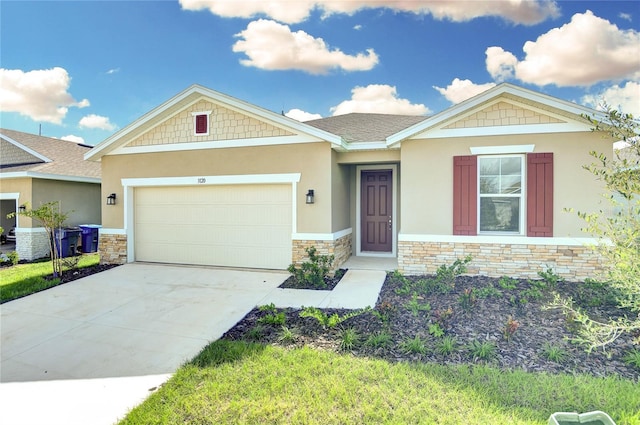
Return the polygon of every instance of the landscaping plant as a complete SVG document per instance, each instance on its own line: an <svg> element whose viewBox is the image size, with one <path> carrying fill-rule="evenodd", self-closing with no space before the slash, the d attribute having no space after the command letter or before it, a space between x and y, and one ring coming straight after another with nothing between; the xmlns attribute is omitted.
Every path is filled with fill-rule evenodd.
<svg viewBox="0 0 640 425"><path fill-rule="evenodd" d="M634 333L640 329L640 122L630 114L623 113L604 104L602 109L606 111L606 117L601 120L585 116L594 126L591 130L602 133L609 140L622 142L626 145L625 149L616 151L613 157L593 151L589 153L595 158L595 162L583 167L604 183L607 191L605 196L614 213L609 215L602 211L596 212L577 212L586 224L586 231L600 238L600 242L596 247L603 261L604 270L603 279L616 295L618 306L622 308L628 308L633 314L631 318L593 319L570 300L556 299L555 305L574 316L581 326L574 340L585 345L589 351L599 347L604 348L626 332Z"/></svg>
<svg viewBox="0 0 640 425"><path fill-rule="evenodd" d="M303 262L298 268L295 264L291 264L287 269L299 284L303 286L308 286L316 288L326 288L326 284L325 279L328 275L334 260L334 255L318 255L316 249L314 246L304 249L310 260Z"/></svg>

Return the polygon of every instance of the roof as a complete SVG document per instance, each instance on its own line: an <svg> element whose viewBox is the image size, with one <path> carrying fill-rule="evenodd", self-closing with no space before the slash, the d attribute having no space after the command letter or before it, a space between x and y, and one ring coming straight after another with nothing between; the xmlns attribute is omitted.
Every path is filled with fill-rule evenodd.
<svg viewBox="0 0 640 425"><path fill-rule="evenodd" d="M101 177L100 164L84 160L84 155L92 147L67 141L6 129L0 129L0 178L31 177L95 183L100 183Z"/></svg>
<svg viewBox="0 0 640 425"><path fill-rule="evenodd" d="M426 116L381 114L371 113L350 113L348 114L308 121L303 123L342 137L344 141L350 143L383 141L388 137L400 131L425 120Z"/></svg>

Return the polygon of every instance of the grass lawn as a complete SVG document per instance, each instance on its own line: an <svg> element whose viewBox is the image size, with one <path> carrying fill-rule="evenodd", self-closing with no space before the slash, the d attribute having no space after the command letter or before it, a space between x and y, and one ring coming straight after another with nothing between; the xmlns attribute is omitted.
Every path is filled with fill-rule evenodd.
<svg viewBox="0 0 640 425"><path fill-rule="evenodd" d="M613 377L599 378L583 375L558 375L503 371L481 365L447 366L431 363L392 363L384 360L361 358L307 347L290 349L241 341L220 340L209 345L193 360L180 368L169 381L127 416L121 424L337 424L515 424L546 424L551 412L606 410L619 425L640 425L640 387L634 382Z"/></svg>
<svg viewBox="0 0 640 425"><path fill-rule="evenodd" d="M51 276L53 271L51 261L37 262L17 265L0 269L0 304L5 302L32 294L57 285L60 283L60 279L45 279L45 277ZM97 265L99 262L99 254L85 254L80 257L78 264L78 268L82 268ZM67 271L68 267L63 270Z"/></svg>

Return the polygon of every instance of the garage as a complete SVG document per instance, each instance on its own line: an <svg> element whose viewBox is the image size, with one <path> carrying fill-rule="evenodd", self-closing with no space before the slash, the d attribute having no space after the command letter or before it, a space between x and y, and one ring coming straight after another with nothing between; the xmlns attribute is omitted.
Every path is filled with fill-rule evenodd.
<svg viewBox="0 0 640 425"><path fill-rule="evenodd" d="M292 186L288 184L234 184L228 185L137 187L134 192L134 241L136 261L200 265L276 269L286 269L292 260Z"/></svg>

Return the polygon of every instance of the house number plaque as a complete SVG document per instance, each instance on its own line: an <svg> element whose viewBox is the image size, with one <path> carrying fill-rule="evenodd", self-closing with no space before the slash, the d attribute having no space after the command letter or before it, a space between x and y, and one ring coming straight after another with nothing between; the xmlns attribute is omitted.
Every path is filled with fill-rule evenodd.
<svg viewBox="0 0 640 425"><path fill-rule="evenodd" d="M206 178L198 178L198 183L201 184L206 183Z"/></svg>

